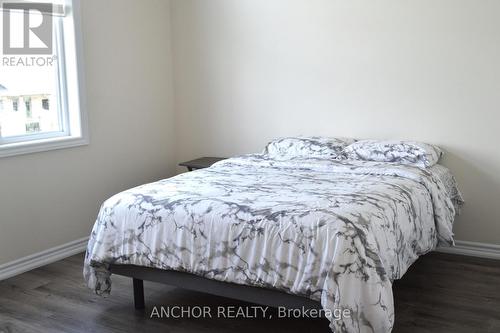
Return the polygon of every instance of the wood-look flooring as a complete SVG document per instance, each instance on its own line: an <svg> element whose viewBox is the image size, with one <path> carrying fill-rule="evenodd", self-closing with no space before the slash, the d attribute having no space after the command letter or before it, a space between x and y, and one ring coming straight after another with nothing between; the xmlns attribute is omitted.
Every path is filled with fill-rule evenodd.
<svg viewBox="0 0 500 333"><path fill-rule="evenodd" d="M327 320L321 319L192 319L150 319L152 306L185 305L211 306L215 308L219 305L246 305L237 301L153 283L145 282L146 311L134 311L131 279L114 276L112 296L105 298L97 297L84 285L82 274L83 254L72 257L0 282L0 333L27 332L53 333L110 332L182 332L186 333L201 332L329 332ZM500 332L500 261L482 259L438 253L433 253L420 258L401 280L397 281L394 286L396 313L396 323L393 332L399 333L488 332L495 333Z"/></svg>

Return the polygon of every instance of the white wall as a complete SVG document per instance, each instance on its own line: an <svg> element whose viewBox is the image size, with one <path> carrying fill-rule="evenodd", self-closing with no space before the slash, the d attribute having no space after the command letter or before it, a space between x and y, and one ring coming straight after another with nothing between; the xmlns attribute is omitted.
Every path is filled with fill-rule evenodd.
<svg viewBox="0 0 500 333"><path fill-rule="evenodd" d="M268 139L284 135L311 134L368 138L400 138L422 140L440 145L448 151L444 164L450 167L459 180L468 203L455 228L457 239L500 244L500 126L500 0L384 0L380 1L360 0L172 0L174 66L175 74L174 85L178 160L205 155L229 156L242 153L260 151Z"/></svg>
<svg viewBox="0 0 500 333"><path fill-rule="evenodd" d="M227 156L261 150L268 139L284 135L311 134L377 138L409 138L440 144L449 152L444 162L457 175L468 203L455 228L458 239L500 244L500 153L498 149L500 112L500 2L492 0L413 0L409 1L327 0L172 0L172 8L166 0L83 0L82 6L87 95L91 144L83 147L0 159L0 264L87 236L102 202L115 193L133 186L173 175L179 160L205 155ZM173 39L174 67L171 63L171 35ZM170 13L173 31L170 35Z"/></svg>
<svg viewBox="0 0 500 333"><path fill-rule="evenodd" d="M133 0L82 0L82 11L88 112L90 120L90 145L82 147L0 159L0 264L84 237L89 235L100 205L108 197L122 190L147 182L171 176L175 170L175 163L173 142L174 138L169 2L162 0L137 1Z"/></svg>

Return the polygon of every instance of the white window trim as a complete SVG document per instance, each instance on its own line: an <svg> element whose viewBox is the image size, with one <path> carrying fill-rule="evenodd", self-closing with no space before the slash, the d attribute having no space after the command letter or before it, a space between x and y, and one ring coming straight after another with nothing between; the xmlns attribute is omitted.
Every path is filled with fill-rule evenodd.
<svg viewBox="0 0 500 333"><path fill-rule="evenodd" d="M80 0L66 0L67 7L66 18L63 22L64 27L63 29L65 46L64 49L66 80L65 80L67 96L61 96L67 104L69 123L69 132L60 136L44 138L20 142L10 143L0 145L0 158L13 156L87 145L89 144L88 120L86 105L86 100L84 70L83 57Z"/></svg>

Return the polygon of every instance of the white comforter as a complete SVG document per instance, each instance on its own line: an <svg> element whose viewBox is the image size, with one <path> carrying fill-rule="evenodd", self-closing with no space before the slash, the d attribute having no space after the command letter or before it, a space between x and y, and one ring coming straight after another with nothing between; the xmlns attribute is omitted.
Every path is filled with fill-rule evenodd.
<svg viewBox="0 0 500 333"><path fill-rule="evenodd" d="M117 194L103 204L89 241L85 262L84 275L90 287L98 293L109 293L111 288L109 264L128 264L189 272L211 279L241 284L273 288L319 301L328 311L348 310L349 315L338 320L331 318L331 329L335 332L390 332L394 322L392 282L402 276L417 257L432 250L439 244L453 244L452 223L456 213L448 191L432 170L386 163L314 160L275 161L260 155L249 155L220 162L210 168L184 174Z"/></svg>

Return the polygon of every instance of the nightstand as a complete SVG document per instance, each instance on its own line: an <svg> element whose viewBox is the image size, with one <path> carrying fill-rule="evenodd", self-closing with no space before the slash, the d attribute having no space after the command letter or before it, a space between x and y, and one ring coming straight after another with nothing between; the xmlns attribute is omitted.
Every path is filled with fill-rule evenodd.
<svg viewBox="0 0 500 333"><path fill-rule="evenodd" d="M196 159L185 162L180 163L179 166L183 166L187 168L189 172L190 171L191 171L199 169L207 168L219 161L226 159L227 158L213 157L204 157Z"/></svg>

